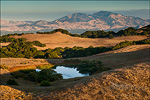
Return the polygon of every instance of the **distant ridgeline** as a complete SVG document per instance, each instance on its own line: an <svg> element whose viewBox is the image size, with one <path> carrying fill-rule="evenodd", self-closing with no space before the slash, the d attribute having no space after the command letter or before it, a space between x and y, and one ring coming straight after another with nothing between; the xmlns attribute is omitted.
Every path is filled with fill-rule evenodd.
<svg viewBox="0 0 150 100"><path fill-rule="evenodd" d="M83 57L88 56L113 50L125 47L130 45L145 44L150 44L150 40L146 39L138 41L131 41L119 42L121 43L114 45L116 46L108 47L95 47L91 46L87 48L79 47L75 46L72 48L67 47L63 48L62 47L58 47L54 49L38 50L34 47L32 46L35 45L40 47L44 47L47 45L40 43L42 42L37 41L29 42L28 40L27 42L25 38L19 38L17 39L8 37L11 35L22 35L25 33L20 34L14 33L16 34L11 34L5 35L0 37L0 41L1 43L6 42L11 42L9 45L5 47L1 47L0 50L1 51L0 56L2 58L10 57L21 58L68 58L79 57ZM150 35L150 25L139 29L135 29L130 27L124 30L122 30L116 33L112 31L107 32L101 31L88 31L80 35L76 34L72 34L70 33L66 30L61 29L57 29L53 31L49 32L37 32L37 34L52 34L56 32L61 32L64 34L70 35L73 36L85 37L92 38L97 38L106 37L113 38L113 36L119 36L138 35ZM31 34L30 32L29 34Z"/></svg>
<svg viewBox="0 0 150 100"><path fill-rule="evenodd" d="M64 34L76 37L89 38L105 38L107 37L111 39L111 38L119 36L124 36L139 35L150 35L150 25L149 25L142 27L143 28L136 29L132 27L128 27L127 29L121 30L115 33L114 31L110 31L106 32L102 30L92 31L87 31L81 34L82 35L78 34L73 34L67 31L68 30L60 29L56 29L52 31L48 32L36 32L36 34L52 34L58 32L60 32ZM16 33L12 34L5 35L5 36L9 36L18 35L18 36L20 35L24 35L24 33L20 34ZM33 33L25 33L28 34L35 34Z"/></svg>
<svg viewBox="0 0 150 100"><path fill-rule="evenodd" d="M121 30L116 33L114 31L110 31L106 32L102 30L94 31L87 31L81 34L82 35L77 34L73 34L68 32L67 30L61 29L57 29L53 31L49 32L35 32L38 34L52 34L58 32L62 32L60 33L66 34L72 36L78 37L89 38L103 38L107 37L111 39L111 38L119 36L124 36L139 35L149 35L150 33L150 25L143 27L139 29L131 28L133 27L126 28L128 29Z"/></svg>

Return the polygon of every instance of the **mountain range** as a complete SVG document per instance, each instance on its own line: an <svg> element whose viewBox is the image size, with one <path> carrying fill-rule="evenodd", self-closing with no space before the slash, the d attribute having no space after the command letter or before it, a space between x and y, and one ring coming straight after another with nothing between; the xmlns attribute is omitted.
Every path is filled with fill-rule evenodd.
<svg viewBox="0 0 150 100"><path fill-rule="evenodd" d="M139 28L143 26L148 25L150 21L150 19L143 19L139 17L128 16L110 12L106 11L100 11L92 14L80 13L73 13L75 14L65 16L59 19L57 19L53 21L46 21L42 20L34 21L13 21L1 20L1 31L4 32L28 32L45 31L49 31L60 28L68 30L72 33L81 33L88 30L103 30L107 31L108 30L117 31L121 29L124 29L128 27L132 27Z"/></svg>

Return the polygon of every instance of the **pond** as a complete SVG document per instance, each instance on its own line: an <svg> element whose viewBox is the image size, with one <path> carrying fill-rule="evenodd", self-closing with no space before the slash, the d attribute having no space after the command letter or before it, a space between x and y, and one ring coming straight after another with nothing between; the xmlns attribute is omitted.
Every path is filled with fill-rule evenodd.
<svg viewBox="0 0 150 100"><path fill-rule="evenodd" d="M80 71L77 71L77 68L73 68L62 66L58 66L54 69L52 69L58 73L62 74L63 78L63 79L67 79L71 78L80 77L89 76L89 74L83 74L78 72ZM42 71L40 69L36 69L37 72Z"/></svg>

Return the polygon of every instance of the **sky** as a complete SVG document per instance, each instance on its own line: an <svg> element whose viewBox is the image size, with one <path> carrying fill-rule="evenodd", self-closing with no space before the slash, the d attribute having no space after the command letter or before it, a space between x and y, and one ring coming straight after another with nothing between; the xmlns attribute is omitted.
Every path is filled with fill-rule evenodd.
<svg viewBox="0 0 150 100"><path fill-rule="evenodd" d="M91 14L95 12L102 11L109 11L116 12L128 15L136 16L148 19L149 17L149 9L150 9L149 5L150 1L146 0L148 1L1 1L1 19L6 20L17 20L28 21L43 20L52 21L67 15L80 12L85 13ZM132 13L133 12L135 13Z"/></svg>

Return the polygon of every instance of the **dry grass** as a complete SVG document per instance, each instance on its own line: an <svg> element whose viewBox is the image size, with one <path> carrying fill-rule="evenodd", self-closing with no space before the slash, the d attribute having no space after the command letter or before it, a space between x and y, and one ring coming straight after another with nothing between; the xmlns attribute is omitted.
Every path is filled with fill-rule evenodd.
<svg viewBox="0 0 150 100"><path fill-rule="evenodd" d="M85 57L76 58L74 59L87 60L94 60L99 61L99 60L103 62L103 64L107 67L111 67L113 69L127 66L139 63L145 62L149 62L150 60L150 45L135 45L127 47L120 49L116 50L103 53L91 56Z"/></svg>
<svg viewBox="0 0 150 100"><path fill-rule="evenodd" d="M10 68L18 66L24 66L37 65L48 64L47 60L45 59L34 59L20 58L1 58L1 65L5 65L9 67L7 68Z"/></svg>
<svg viewBox="0 0 150 100"><path fill-rule="evenodd" d="M64 88L61 89L57 87L54 88L59 89L60 91L56 90L58 91L51 92L55 85L54 86L54 82L51 87L37 87L37 85L31 87L29 84L28 87L26 87L22 86L21 90L16 89L14 88L19 88L19 86L7 86L1 85L0 87L1 91L0 94L0 98L5 100L10 99L18 99L22 100L23 99L30 100L34 99L39 100L149 100L150 98L150 62L146 62L148 63L140 63L135 65L129 66L122 68L104 72L82 79L76 79L76 81L73 85L68 86L64 84L65 80L61 80L57 82ZM31 93L25 92L21 92L26 89L31 89L36 91L38 92ZM69 80L72 81L74 80Z"/></svg>
<svg viewBox="0 0 150 100"><path fill-rule="evenodd" d="M105 72L100 74L95 75L93 78L88 79L85 81L81 83L77 84L73 87L72 88L68 88L59 92L54 92L44 97L43 98L42 96L43 100L47 99L60 100L149 100L150 98L150 63L141 63L136 65L114 70Z"/></svg>
<svg viewBox="0 0 150 100"><path fill-rule="evenodd" d="M118 68L119 66L122 67L129 65L132 65L138 63L150 61L150 45L134 45L130 46L116 50L111 51L103 53L102 53L95 55L86 57L82 57L76 58L74 59L87 60L99 60L103 62L106 67L112 66L110 67L113 68ZM66 59L34 59L18 58L1 58L1 65L5 64L7 66L10 68L18 66L30 66L46 64L50 63L55 64L61 63Z"/></svg>
<svg viewBox="0 0 150 100"><path fill-rule="evenodd" d="M71 47L76 46L87 47L92 46L96 47L99 46L103 46L107 47L110 46L114 46L114 45L126 40L129 41L133 41L133 40L137 41L138 40L142 40L148 38L145 36L131 36L115 37L114 39L102 38L90 39L92 38L86 38L74 37L64 34L63 34L59 32L52 34L27 34L20 36L12 36L10 37L19 38L26 38L28 42L29 41L40 41L42 43L46 44L46 47L39 47L35 46L38 50L42 50L50 48L53 48L51 49L58 47Z"/></svg>
<svg viewBox="0 0 150 100"><path fill-rule="evenodd" d="M0 43L0 48L3 47L4 47L10 44L10 42L6 42L8 43Z"/></svg>
<svg viewBox="0 0 150 100"><path fill-rule="evenodd" d="M17 99L24 100L24 99L28 100L32 99L41 100L149 100L150 98L150 62L146 62L148 63L141 63L130 66L101 73L91 76L84 78L79 78L66 80L62 80L52 83L52 87L38 87L38 85L33 83L28 84L30 85L24 86L7 86L1 85L0 87L1 91L0 94L0 98L5 99L3 100L12 99ZM19 80L21 81L23 85L24 80ZM50 91L55 90L54 93ZM60 85L59 87L56 85ZM26 92L22 91L26 90ZM19 89L14 89L17 88Z"/></svg>
<svg viewBox="0 0 150 100"><path fill-rule="evenodd" d="M53 85L49 87L40 87L39 83L36 83L21 79L15 79L19 84L21 86L7 86L1 85L1 87L0 87L2 91L0 95L0 98L5 99L3 100L12 99L34 99L51 100L81 100L85 99L92 100L113 100L117 99L122 100L149 100L150 94L150 65L149 60L150 62L150 55L149 57L150 51L150 46L148 45L133 45L135 46L131 46L116 50L112 51L87 57L82 57L77 59L84 60L101 60L104 64L105 66L113 68L114 70L109 71L102 73L101 73L87 77L78 78L63 80L56 81L51 83ZM54 63L61 63L65 60L63 59L36 59L16 58L1 58L1 63L6 65L11 69L15 68L17 66L24 66L18 68L31 67L37 65L43 64ZM11 76L9 71L1 69L1 80L2 78L1 84L6 84L7 79L12 79L12 76ZM127 67L125 67L129 65L131 66ZM120 68L120 69L116 69L116 68ZM12 91L11 93L9 92ZM28 94L31 93L30 95ZM19 96L22 95L24 96Z"/></svg>
<svg viewBox="0 0 150 100"><path fill-rule="evenodd" d="M26 93L19 90L13 88L9 86L0 85L0 91L1 89L0 94L0 99L3 100L32 100L32 98L31 94L26 94Z"/></svg>

